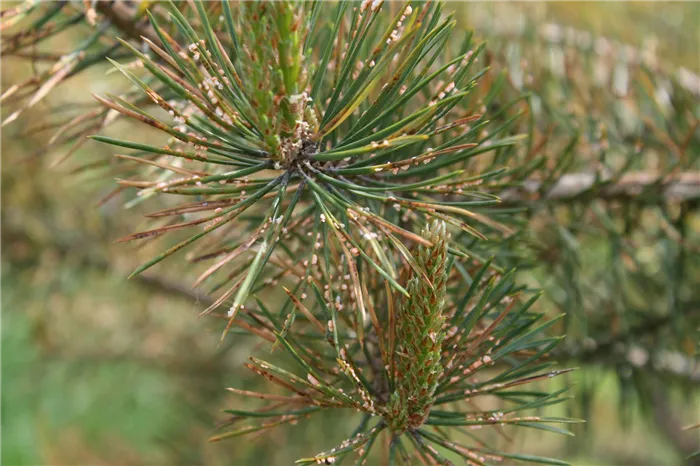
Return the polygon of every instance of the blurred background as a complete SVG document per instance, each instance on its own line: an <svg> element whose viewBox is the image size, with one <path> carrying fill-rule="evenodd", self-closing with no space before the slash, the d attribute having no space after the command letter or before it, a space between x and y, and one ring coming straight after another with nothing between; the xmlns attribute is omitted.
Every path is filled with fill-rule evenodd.
<svg viewBox="0 0 700 466"><path fill-rule="evenodd" d="M107 67L96 67L72 79L2 131L2 464L9 465L107 465L186 464L285 465L302 455L326 449L346 434L330 416L301 427L280 427L268 435L212 444L206 442L223 414L219 411L241 401L232 399L224 387L254 389L260 382L240 366L255 349L256 340L237 336L234 348L217 348L219 323L194 318L210 300L193 292L178 270L169 270L168 261L153 273L126 281L126 276L150 253L111 241L141 228L143 211L123 208L121 202L101 201L113 188L97 175L80 170L81 163L109 159L113 150L92 141L80 146L70 160L62 161L62 153L45 153L51 131L25 133L27 126L39 127L48 112L91 101L90 93L105 93L120 77L105 73ZM676 427L700 422L700 392L697 374L656 404L656 411L625 399L634 396L621 387L614 367L596 364L578 371L572 379L582 387L596 383L595 397L576 391L592 416L574 439L538 434L518 435L515 448L566 459L577 465L681 465L689 437L675 438ZM666 65L700 74L700 3L584 3L449 3L448 8L457 11L459 28L475 28L477 36L498 43L520 23L566 25L639 48L653 48ZM32 75L31 64L7 59L2 66L2 90ZM50 46L68 49L83 38L75 32L59 35ZM580 251L581 261L595 263L601 250L592 248ZM697 239L700 223L696 217L690 224ZM141 129L116 125L114 133ZM700 273L688 280L700 284Z"/></svg>

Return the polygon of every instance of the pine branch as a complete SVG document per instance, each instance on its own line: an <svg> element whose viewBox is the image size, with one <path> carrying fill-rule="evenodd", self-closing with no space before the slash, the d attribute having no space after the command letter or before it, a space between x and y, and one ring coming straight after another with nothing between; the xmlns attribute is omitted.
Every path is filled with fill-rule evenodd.
<svg viewBox="0 0 700 466"><path fill-rule="evenodd" d="M668 314L666 315L647 319L643 322L605 341L597 343L594 348L582 352L575 356L579 360L586 363L609 357L616 346L620 344L624 344L629 341L639 341L639 339L650 336L656 333L666 330L679 316L675 314ZM690 303L680 311L681 316L688 318L700 315L700 303Z"/></svg>
<svg viewBox="0 0 700 466"><path fill-rule="evenodd" d="M97 8L106 18L66 64L26 87L44 82L26 106L35 104L59 82L109 55L118 69L132 86L126 94L97 96L104 109L88 118L77 117L59 130L83 136L82 121L106 120L117 114L160 130L163 139L144 144L97 135L96 140L134 152L119 155L120 189L138 190L130 205L157 197L190 196L191 202L149 214L153 227L121 239L130 241L189 231L189 237L136 269L134 276L187 247L197 261L214 261L196 281L219 295L204 313L232 300L224 337L240 311L258 326L244 324L292 358L301 374L253 358L248 368L291 393L258 396L290 404L274 421L221 434L212 441L273 428L325 408L349 408L366 414L353 436L338 447L301 463L328 462L356 450L361 464L383 429L408 441L426 462L450 464L430 443L455 452L470 462L481 465L494 452L450 442L423 426L496 426L512 424L569 434L549 424L570 423L570 419L525 416L519 412L561 402L559 394L523 391L516 397L506 389L565 373L550 368L548 354L559 343L557 319L536 324L544 315L529 311L536 298L520 303L521 292L503 266L521 265L521 239L543 226L529 223L517 204L538 206L574 201L623 200L621 209L650 205L682 232L679 252L667 237L651 239L663 244L668 281L651 279L637 259L631 239L640 229L633 211L620 223L615 202L563 206L569 225L552 214L543 228L559 242L556 272L563 271L565 303L584 308L580 252L584 235L610 238L610 274L605 274L613 298L590 299L609 303L626 329L630 302L625 284L644 299L647 289L670 288L670 310L687 289L686 210L666 212L668 204L700 198L700 173L692 171L697 162L697 117L681 104L688 91L651 79L587 80L590 71L563 56L538 69L543 41L575 53L581 34L569 45L562 30L539 37L523 56L513 47L503 59L510 70L496 77L499 64L475 65L484 50L467 35L461 46L448 44L455 23L438 4L383 5L377 0L352 7L309 2L215 3L183 2L156 9L149 25L125 2L97 2ZM648 314L639 326L603 342L595 350L603 362L614 364L617 348L665 330L669 325ZM296 284L282 308L268 310L257 294L283 280ZM448 223L453 241L421 236L413 228L434 219ZM479 396L500 397L506 411L457 411ZM149 48L116 42L87 59L89 53L109 41L116 27L137 44L146 35ZM614 64L639 74L652 64L638 57ZM145 283L187 296L187 287L146 277ZM581 171L595 166L627 174L610 178ZM438 268L426 267L426 256L440 242ZM29 97L23 85L4 94L7 99ZM542 460L498 451L496 459ZM85 17L95 25L95 11L86 3ZM688 74L666 73L686 86ZM55 12L49 9L38 23L50 21ZM248 298L257 300L257 308L245 309ZM254 420L266 414L239 411ZM112 50L128 51L134 56L114 56ZM664 178L643 170L658 167ZM668 97L663 105L655 105L658 95ZM405 305L393 310L396 297ZM393 440L388 455L398 451Z"/></svg>
<svg viewBox="0 0 700 466"><path fill-rule="evenodd" d="M137 282L144 284L158 291L187 299L208 307L214 304L216 300L211 295L195 291L189 286L184 283L168 279L154 273L147 273L139 276Z"/></svg>
<svg viewBox="0 0 700 466"><path fill-rule="evenodd" d="M142 42L144 37L157 44L161 43L158 36L145 17L140 20L136 20L136 7L129 5L126 1L114 0L109 1L98 1L95 6L97 10L110 20L111 23L128 37L138 43Z"/></svg>
<svg viewBox="0 0 700 466"><path fill-rule="evenodd" d="M684 320L700 316L700 303L688 303L681 306L680 315L672 314L648 318L626 331L606 340L598 342L592 340L583 347L570 345L553 353L553 357L561 363L566 365L589 364L604 365L612 367L621 363L627 363L639 368L643 368L670 376L680 377L692 383L700 383L700 366L695 359L679 352L659 350L655 355L653 349L647 349L639 342L648 339L655 340L659 334L665 332L680 319Z"/></svg>
<svg viewBox="0 0 700 466"><path fill-rule="evenodd" d="M643 49L600 35L593 35L587 31L556 23L543 23L529 24L524 28L520 23L514 29L513 22L503 21L503 15L493 15L488 22L475 23L473 27L489 36L494 36L505 39L512 43L519 43L531 41L540 41L548 46L563 49L574 49L582 55L589 54L610 65L621 64L629 69L643 67L658 75L667 77L675 74L684 88L695 95L700 97L700 75L684 67L677 69L665 62L658 55L655 48L651 44Z"/></svg>
<svg viewBox="0 0 700 466"><path fill-rule="evenodd" d="M507 190L499 196L505 205L530 201L555 201L564 202L583 197L610 200L627 200L632 202L657 203L662 199L667 201L678 202L700 198L700 173L691 171L665 176L658 176L650 173L640 172L628 173L616 180L603 178L599 179L594 173L571 173L565 174L558 178L552 187L544 193L540 192L543 182L533 179L529 179L522 182L521 186Z"/></svg>
<svg viewBox="0 0 700 466"><path fill-rule="evenodd" d="M43 242L39 245L35 244L36 249L53 249L62 257L74 257L79 254L84 265L93 269L108 273L122 273L116 271L113 263L103 256L90 253L87 251L97 251L101 249L100 243L85 235L71 233L71 241L64 240L58 235L53 235L48 239L50 243ZM199 303L205 306L210 306L216 301L211 295L193 290L191 286L159 275L155 273L147 273L137 276L135 282L157 292L169 294L175 297ZM3 223L2 236L4 241L12 237L20 237L26 239L31 239L29 232L24 228L6 221Z"/></svg>

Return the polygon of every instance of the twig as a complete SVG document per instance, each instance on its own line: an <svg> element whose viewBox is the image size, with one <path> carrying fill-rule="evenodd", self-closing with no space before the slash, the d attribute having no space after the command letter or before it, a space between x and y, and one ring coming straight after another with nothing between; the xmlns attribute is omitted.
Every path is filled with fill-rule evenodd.
<svg viewBox="0 0 700 466"><path fill-rule="evenodd" d="M216 300L210 295L197 293L190 287L182 283L167 279L152 273L143 273L136 276L137 281L147 286L154 288L159 291L174 295L178 295L184 298L196 301L206 306L211 306Z"/></svg>
<svg viewBox="0 0 700 466"><path fill-rule="evenodd" d="M110 20L113 25L121 30L125 33L133 40L140 42L142 41L142 36L147 38L155 43L161 43L155 31L150 24L144 21L134 21L135 13L135 9L129 6L125 2L119 1L98 1L96 7L97 10Z"/></svg>
<svg viewBox="0 0 700 466"><path fill-rule="evenodd" d="M143 273L134 277L134 281L140 284L165 293L195 301L207 306L213 304L215 300L212 296L198 293L190 287L182 283L159 276L153 273ZM86 251L93 250L96 248L90 246L95 242L86 237L80 237L75 241L67 242L58 240L54 237L55 241L47 247L54 247L61 256L66 256L77 251ZM91 254L85 254L83 260L90 267L104 271L109 271L111 268L109 261L101 257L96 257ZM8 225L9 221L3 224L3 238L7 238L7 234L28 238L27 232L23 228Z"/></svg>
<svg viewBox="0 0 700 466"><path fill-rule="evenodd" d="M626 332L621 333L603 342L598 343L593 349L584 352L576 357L583 362L590 362L595 360L602 356L609 356L616 345L623 344L630 339L635 340L656 333L670 325L677 316L672 314L651 318L636 326L632 327ZM687 318L695 316L700 314L700 307L690 306L690 305L680 312ZM699 303L690 303L694 305Z"/></svg>
<svg viewBox="0 0 700 466"><path fill-rule="evenodd" d="M631 328L627 331L601 342L597 342L581 352L580 347L566 349L553 354L554 358L564 364L594 364L599 363L608 364L618 364L622 359L638 368L647 368L656 372L684 378L692 383L700 383L700 365L695 360L677 352L665 351L658 351L655 357L651 357L648 351L640 347L634 347L628 342L636 342L643 338L658 334L671 325L677 316L672 314L668 314L663 316L648 318L643 322ZM680 311L684 317L688 318L700 315L700 303L689 303ZM616 359L615 354L621 356Z"/></svg>
<svg viewBox="0 0 700 466"><path fill-rule="evenodd" d="M512 188L500 195L504 204L541 200L554 201L567 201L586 196L611 200L618 199L641 201L648 199L655 202L660 197L668 201L684 201L700 198L700 172L682 172L670 177L663 178L657 175L644 172L627 173L615 182L596 179L596 175L592 173L574 173L562 175L552 187L546 193L539 193L543 182L536 180L525 180L520 187Z"/></svg>

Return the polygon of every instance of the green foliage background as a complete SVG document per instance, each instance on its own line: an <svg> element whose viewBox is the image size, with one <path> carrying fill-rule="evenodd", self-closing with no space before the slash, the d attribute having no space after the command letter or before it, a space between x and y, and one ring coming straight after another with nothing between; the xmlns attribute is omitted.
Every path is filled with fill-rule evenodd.
<svg viewBox="0 0 700 466"><path fill-rule="evenodd" d="M193 318L202 308L193 300L177 273L169 273L167 265L159 270L159 279L124 280L139 262L132 248L110 244L112 240L141 228L139 212L124 211L112 205L97 210L95 202L104 192L102 181L71 170L66 164L51 169L52 158L40 157L48 133L26 136L21 133L26 122L40 123L48 107L60 108L63 103L91 99L86 90L103 94L118 77L100 68L82 75L24 115L21 123L2 132L2 465L61 464L260 464L281 465L335 444L349 433L330 415L297 428L284 426L267 436L207 445L218 410L232 405L233 401L223 388L232 385L253 390L260 382L239 369L247 355L256 351L253 339L237 340L234 349L216 347L220 330L210 322ZM489 31L483 29L483 18L524 15L533 21L553 21L637 45L652 37L658 41L658 54L668 62L700 73L700 4L648 3L589 3L465 4L451 3L448 8L457 10L459 27L476 29L477 35L489 39ZM573 377L583 385L593 379L603 387L590 402L592 417L585 428L591 435L571 440L533 433L516 437L514 449L567 459L579 465L664 465L683 464L671 441L662 433L654 414L635 405L623 424L620 407L626 394L608 369L603 366L582 369ZM700 393L696 385L672 393L671 402L685 425L698 421ZM5 62L2 71L3 87L26 78L32 70ZM110 155L108 148L89 143L78 154L98 158ZM581 253L584 261L598 262L601 248L594 244ZM76 34L62 34L52 46L69 45L81 39Z"/></svg>

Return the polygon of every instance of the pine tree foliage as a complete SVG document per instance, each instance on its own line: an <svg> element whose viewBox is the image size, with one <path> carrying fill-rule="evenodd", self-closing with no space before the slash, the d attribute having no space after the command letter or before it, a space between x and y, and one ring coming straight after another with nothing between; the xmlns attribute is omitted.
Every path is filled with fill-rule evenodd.
<svg viewBox="0 0 700 466"><path fill-rule="evenodd" d="M256 255L235 272L216 282L215 289L222 289L221 302L231 296L229 329L279 244L286 245L288 257L294 261L293 247L305 254L312 242L296 239L302 229L311 230L311 219L320 218L337 238L349 242L349 253L379 270L393 287L405 295L407 291L398 284L396 272L382 250L387 244L404 252L399 240L416 236L400 224L439 217L476 237L485 238L472 224L481 224L495 230L505 227L469 207L497 204L496 196L479 193L473 186L503 171L475 175L455 166L492 148L512 145L518 137L498 139L499 127L484 139L473 129L490 125L485 115L458 108L480 76L469 73L476 56L467 36L455 58L437 66L436 60L444 50L455 21L441 18L441 5L407 6L393 16L380 12L381 2L362 4L350 10L345 2L336 6L334 25L327 32L301 38L299 31L311 31L322 4L265 3L239 4L240 13L226 3L209 7L221 11L207 12L205 3L195 3L193 18L203 29L199 35L175 4L168 4L171 22L167 32L151 14L151 25L164 47L150 44L153 53L166 63L160 64L124 42L148 73L141 77L118 62L113 63L154 104L170 114L170 124L116 94L96 98L109 109L159 129L171 137L171 143L159 147L95 135L95 140L165 158L149 159L163 169L148 180L122 180L122 186L138 188L140 200L159 194L195 196L204 199L150 214L161 221L197 212L203 215L193 220L169 224L128 236L120 241L150 238L172 231L204 225L198 232L142 265L135 275L204 237L210 242L198 242L195 260L218 259L195 282L210 280L244 252L257 249ZM236 220L252 208L264 218L246 235L240 235ZM169 157L202 162L202 170L172 169L163 162ZM217 15L233 49L228 52L215 35L208 16ZM461 192L455 202L443 202L445 194ZM314 71L307 66L314 54L321 63ZM267 67L256 66L258 60L268 63ZM381 252L373 258L369 249Z"/></svg>
<svg viewBox="0 0 700 466"><path fill-rule="evenodd" d="M527 106L530 121L521 118L519 131L530 131L529 145L521 150L512 165L541 164L529 179L500 197L506 205L527 205L531 234L540 242L531 261L549 300L566 314L567 338L560 357L592 364L613 363L624 391L648 401L649 379L680 382L687 387L697 382L699 373L696 361L699 323L697 280L700 262L697 221L700 192L700 134L697 129L700 113L700 79L686 68L674 69L647 44L640 48L623 45L607 38L552 24L510 24L494 21L481 24L491 35L492 64L500 69L513 90L530 93ZM581 389L590 398L597 385L594 381Z"/></svg>
<svg viewBox="0 0 700 466"><path fill-rule="evenodd" d="M329 407L360 411L365 416L352 437L336 448L300 462L326 464L353 451L364 462L373 444L386 446L391 463L410 464L410 447L427 463L446 464L459 457L474 465L512 459L559 462L492 449L470 432L468 446L452 439L449 430L513 425L569 433L553 424L570 422L527 413L564 400L561 391L546 394L526 385L565 372L550 365L605 364L617 372L624 394L648 395L653 380L663 377L665 387L698 383L700 236L697 228L700 193L700 79L687 69L674 69L647 49L637 49L556 25L520 23L513 27L500 15L474 23L478 31L459 37L455 19L441 3L365 1L361 3L287 2L143 2L25 2L2 11L3 54L47 63L32 79L3 90L1 101L16 110L2 122L7 125L75 75L109 61L124 78L124 86L97 98L94 107L69 109L44 129L53 129L52 147L69 147L57 160L63 161L91 138L118 149L116 163L99 163L86 168L108 168L119 178L116 193L128 197L127 205L160 206L148 215L150 226L119 241L160 242L166 250L136 269L134 275L160 263L200 273L193 283L217 297L204 312L228 321L221 340L234 325L268 342L279 362L253 360L246 366L288 394L231 391L270 403L256 411L231 410L231 424L247 419L253 423L213 438L220 440L296 422ZM75 27L85 39L71 52L53 55L35 51L58 34ZM104 135L117 120L155 128L149 144ZM472 398L495 395L503 407L493 411L470 410ZM579 386L584 416L597 380ZM269 296L282 285L287 295L282 306ZM544 297L536 301L531 289L516 282L543 289Z"/></svg>
<svg viewBox="0 0 700 466"><path fill-rule="evenodd" d="M571 435L562 425L573 423L574 419L539 415L539 409L565 401L565 387L552 393L543 393L532 385L569 371L554 368L546 354L562 339L546 333L560 319L546 320L544 315L530 310L538 295L520 298L526 291L514 284L511 274L490 273L488 263L467 271L447 252L449 237L444 221L436 221L422 231L421 237L432 245L420 245L414 253L415 266L403 266L408 298L383 285L381 273L369 267L360 286L369 311L367 318L348 316L343 291L351 280L349 275L339 284L311 281L315 303L308 306L288 290L289 297L295 309L285 320L304 319L291 325L277 324L288 329L284 335L273 328L277 316L261 305L263 315L269 319L269 331L261 337L272 336L292 357L294 370L253 358L247 367L283 390L283 395L228 388L237 395L264 400L268 403L256 411L228 410L233 424L249 418L251 424L213 437L214 442L304 420L326 408L360 411L364 418L351 436L336 447L312 457L300 459L298 464L330 464L354 452L357 465L366 462L373 445L386 445L389 464L414 464L411 455L417 454L429 463L448 465L460 458L468 464L483 465L510 459L549 464L567 464L556 460L489 448L486 439L471 433L469 445L448 436L441 429L462 427L503 430L512 425ZM339 276L348 270L339 251L332 257L319 263L323 277ZM499 408L479 410L480 400L496 396ZM307 340L310 332L314 334L314 344Z"/></svg>

